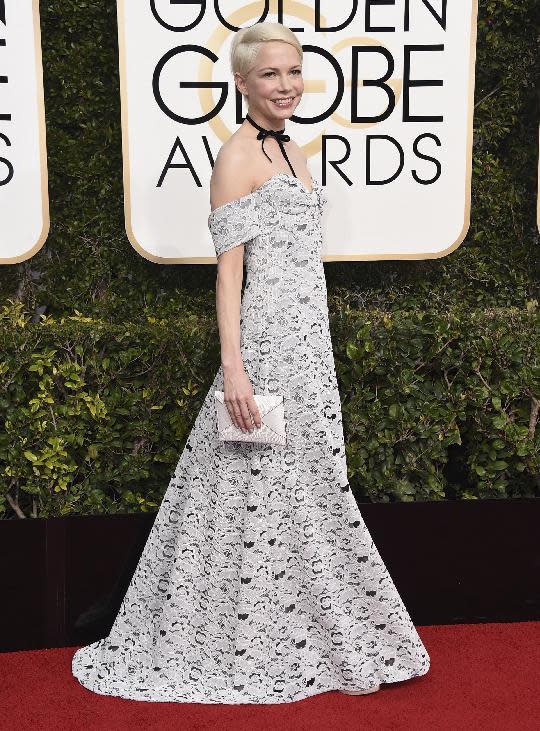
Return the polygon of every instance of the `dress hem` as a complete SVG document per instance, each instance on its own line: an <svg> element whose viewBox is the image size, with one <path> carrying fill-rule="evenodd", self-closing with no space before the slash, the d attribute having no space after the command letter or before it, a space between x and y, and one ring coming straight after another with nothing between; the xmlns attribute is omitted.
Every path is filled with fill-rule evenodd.
<svg viewBox="0 0 540 731"><path fill-rule="evenodd" d="M405 672L394 674L385 674L384 679L378 675L375 682L371 681L369 686L364 688L358 688L351 685L341 684L337 681L326 686L309 689L301 689L293 697L252 697L248 695L234 692L226 697L209 697L202 694L196 694L168 696L142 694L132 689L113 692L108 692L97 689L77 676L73 666L72 673L80 685L86 689L103 696L118 697L129 700L152 702L164 702L235 705L248 704L258 704L265 705L295 702L327 692L336 691L355 691L371 689L377 683L381 685L397 682L401 682L425 675L429 672L429 666L416 673Z"/></svg>

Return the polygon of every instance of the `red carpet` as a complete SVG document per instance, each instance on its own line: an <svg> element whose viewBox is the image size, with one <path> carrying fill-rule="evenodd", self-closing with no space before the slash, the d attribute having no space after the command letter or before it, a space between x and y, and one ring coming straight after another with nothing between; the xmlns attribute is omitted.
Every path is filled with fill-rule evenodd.
<svg viewBox="0 0 540 731"><path fill-rule="evenodd" d="M426 676L384 686L372 695L353 697L333 691L296 702L263 706L165 703L151 703L97 695L84 688L71 676L70 663L74 648L68 648L0 654L0 728L19 731L29 729L73 730L174 729L205 731L210 729L244 731L264 730L329 731L400 729L414 730L529 731L540 729L540 622L421 626L418 631L431 657L431 668Z"/></svg>

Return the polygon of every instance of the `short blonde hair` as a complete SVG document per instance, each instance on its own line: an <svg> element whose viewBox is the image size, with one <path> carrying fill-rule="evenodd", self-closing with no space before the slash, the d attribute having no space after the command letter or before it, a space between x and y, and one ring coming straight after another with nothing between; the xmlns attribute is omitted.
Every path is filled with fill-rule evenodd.
<svg viewBox="0 0 540 731"><path fill-rule="evenodd" d="M270 22L264 22L240 29L235 35L231 44L230 57L230 65L232 73L239 73L244 79L255 64L256 58L262 43L270 41L282 41L290 44L297 49L301 63L303 59L303 51L300 43L294 32L280 23Z"/></svg>

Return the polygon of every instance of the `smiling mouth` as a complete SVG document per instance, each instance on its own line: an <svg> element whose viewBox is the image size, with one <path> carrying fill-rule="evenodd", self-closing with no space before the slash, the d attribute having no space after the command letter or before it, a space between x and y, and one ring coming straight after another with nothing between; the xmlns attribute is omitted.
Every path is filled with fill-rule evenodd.
<svg viewBox="0 0 540 731"><path fill-rule="evenodd" d="M272 100L275 105L279 107L287 107L291 105L294 100L295 97L286 97L288 98L274 99Z"/></svg>

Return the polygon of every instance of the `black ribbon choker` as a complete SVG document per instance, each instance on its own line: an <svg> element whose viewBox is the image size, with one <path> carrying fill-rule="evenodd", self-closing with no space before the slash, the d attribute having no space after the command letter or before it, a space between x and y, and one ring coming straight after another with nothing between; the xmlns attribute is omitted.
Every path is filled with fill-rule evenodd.
<svg viewBox="0 0 540 731"><path fill-rule="evenodd" d="M269 130L264 128L259 125L246 113L246 118L253 126L259 130L257 137L257 140L262 140L261 146L263 152L270 162L273 162L264 149L264 144L265 138L269 136L274 137L277 141L283 156L287 162L292 172L294 177L297 177L293 168L287 156L283 143L290 141L290 135L284 134L285 128L281 130Z"/></svg>

